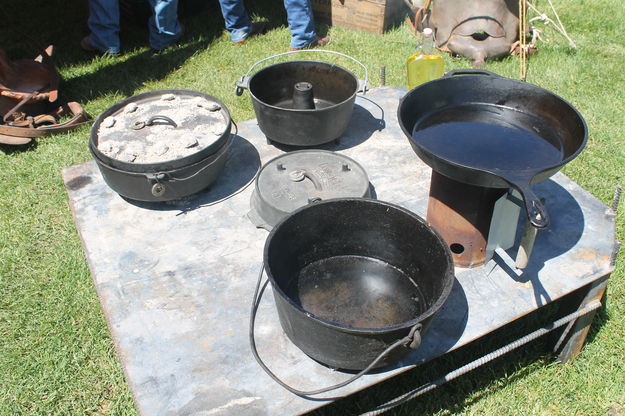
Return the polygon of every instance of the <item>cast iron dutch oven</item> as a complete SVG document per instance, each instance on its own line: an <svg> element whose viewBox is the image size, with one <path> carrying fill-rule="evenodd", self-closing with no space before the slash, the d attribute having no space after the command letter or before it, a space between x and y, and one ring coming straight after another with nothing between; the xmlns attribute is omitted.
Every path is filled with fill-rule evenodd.
<svg viewBox="0 0 625 416"><path fill-rule="evenodd" d="M323 144L340 138L348 126L352 113L357 92L361 91L365 92L367 87L367 69L362 63L346 55L331 51L316 50L288 52L270 57L255 63L237 83L236 94L240 95L248 88L259 126L269 141L288 145L308 147ZM338 65L320 61L290 61L276 64L263 68L249 77L249 73L260 63L280 56L304 52L329 53L346 57L359 64L365 70L365 80L361 83L352 72Z"/></svg>
<svg viewBox="0 0 625 416"><path fill-rule="evenodd" d="M227 158L227 152L232 141L231 134L231 119L227 108L221 101L207 94L191 90L170 89L146 92L126 99L112 106L99 116L91 130L89 149L97 164L105 181L113 190L130 199L150 202L175 200L198 192L210 186L222 172ZM184 157L156 163L132 163L109 157L98 149L98 132L103 121L109 116L121 113L127 105L134 103L139 105L152 102L167 94L172 94L177 97L199 97L218 104L219 110L225 121L226 126L224 131L210 140L209 144L197 151ZM158 123L174 123L166 117L160 117L156 114L145 114L144 126L139 130L134 130L138 140L143 140L152 125ZM175 128L180 130L180 140L183 140L193 126L175 124ZM202 118L198 117L186 122L192 124L202 123Z"/></svg>
<svg viewBox="0 0 625 416"><path fill-rule="evenodd" d="M500 188L514 187L523 196L529 221L538 229L549 225L548 214L543 204L532 190L530 185L550 177L581 152L587 142L587 129L584 119L572 105L552 92L532 84L507 78L483 70L463 70L451 72L441 78L418 86L403 97L398 108L398 120L416 154L435 171L457 181L483 187Z"/></svg>
<svg viewBox="0 0 625 416"><path fill-rule="evenodd" d="M313 359L332 367L353 370L382 367L396 361L418 346L434 315L441 307L450 293L454 280L454 270L450 251L441 236L419 216L401 207L382 201L359 198L343 198L314 203L297 210L277 225L267 238L264 250L264 266L272 286L281 326L292 342ZM411 342L401 343L408 335Z"/></svg>

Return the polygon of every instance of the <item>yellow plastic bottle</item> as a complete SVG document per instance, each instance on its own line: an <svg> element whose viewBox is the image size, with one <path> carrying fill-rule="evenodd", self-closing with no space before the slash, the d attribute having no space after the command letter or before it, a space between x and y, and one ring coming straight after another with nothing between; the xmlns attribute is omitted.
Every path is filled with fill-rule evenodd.
<svg viewBox="0 0 625 416"><path fill-rule="evenodd" d="M419 50L416 54L411 55L407 60L407 70L408 88L412 89L421 84L440 77L444 74L444 61L442 57L435 52L433 32L431 28L424 28L422 35Z"/></svg>

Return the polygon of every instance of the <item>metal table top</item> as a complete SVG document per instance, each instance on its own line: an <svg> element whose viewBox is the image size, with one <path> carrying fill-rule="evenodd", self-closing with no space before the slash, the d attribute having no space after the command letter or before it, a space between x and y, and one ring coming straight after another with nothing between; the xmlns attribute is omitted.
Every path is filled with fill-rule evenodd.
<svg viewBox="0 0 625 416"><path fill-rule="evenodd" d="M247 337L251 302L267 232L256 228L247 217L253 185L247 187L261 164L285 151L269 144L253 119L240 124L223 174L209 190L177 202L156 204L127 201L107 187L93 161L65 168L63 174L78 232L81 238L93 279L129 384L140 412L145 415L202 414L270 415L303 413L324 405L325 401L312 401L297 397L275 384L253 360ZM456 270L456 280L450 297L434 319L421 347L387 370L368 375L332 395L347 395L389 378L472 341L612 272L610 262L614 241L614 220L607 207L562 174L558 174L533 187L540 198L544 195L553 223L539 233L529 267L518 273L496 258L480 268ZM396 121L396 108L405 89L382 86L357 99L349 130L338 144L323 146L355 159L367 170L376 198L399 204L425 217L431 170L415 155ZM256 330L258 351L273 371L296 388L313 389L343 381L349 374L327 368L306 356L286 338L280 326L271 295L267 293L260 306Z"/></svg>

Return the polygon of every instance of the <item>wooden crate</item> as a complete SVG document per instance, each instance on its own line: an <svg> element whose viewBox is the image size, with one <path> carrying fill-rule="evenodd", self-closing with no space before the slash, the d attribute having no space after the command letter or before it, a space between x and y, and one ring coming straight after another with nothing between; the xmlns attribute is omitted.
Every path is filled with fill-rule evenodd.
<svg viewBox="0 0 625 416"><path fill-rule="evenodd" d="M321 23L380 34L399 19L403 17L407 8L402 0L311 0L315 21Z"/></svg>

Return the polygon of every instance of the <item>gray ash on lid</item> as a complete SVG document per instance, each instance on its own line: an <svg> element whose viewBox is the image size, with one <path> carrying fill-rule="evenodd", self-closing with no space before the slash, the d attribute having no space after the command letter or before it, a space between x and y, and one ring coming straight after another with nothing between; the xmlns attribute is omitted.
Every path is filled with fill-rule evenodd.
<svg viewBox="0 0 625 416"><path fill-rule="evenodd" d="M97 147L100 152L113 159L131 163L157 163L180 159L200 151L215 142L227 128L229 119L219 103L199 96L187 96L168 93L137 102L131 102L121 109L102 120L97 131ZM152 124L137 128L157 115L166 117L175 123L175 127L163 118L154 120Z"/></svg>

